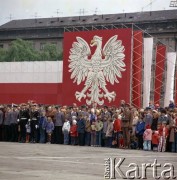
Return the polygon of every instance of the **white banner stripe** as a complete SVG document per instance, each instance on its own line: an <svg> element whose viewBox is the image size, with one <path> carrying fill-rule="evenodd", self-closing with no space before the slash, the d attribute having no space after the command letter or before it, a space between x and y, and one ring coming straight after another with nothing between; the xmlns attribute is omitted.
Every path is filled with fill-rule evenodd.
<svg viewBox="0 0 177 180"><path fill-rule="evenodd" d="M169 101L172 100L173 102L174 98L174 84L175 68L176 56L176 52L168 52L167 55L167 73L166 77L167 75L166 83L165 94L164 107L168 106L169 105Z"/></svg>
<svg viewBox="0 0 177 180"><path fill-rule="evenodd" d="M152 62L153 46L153 39L152 37L150 38L144 38L144 73L143 78L144 76L143 83L143 106L144 108L148 106L149 105L150 97L150 92L151 76L151 70Z"/></svg>
<svg viewBox="0 0 177 180"><path fill-rule="evenodd" d="M0 83L62 83L63 75L63 61L36 61L32 62L0 62Z"/></svg>

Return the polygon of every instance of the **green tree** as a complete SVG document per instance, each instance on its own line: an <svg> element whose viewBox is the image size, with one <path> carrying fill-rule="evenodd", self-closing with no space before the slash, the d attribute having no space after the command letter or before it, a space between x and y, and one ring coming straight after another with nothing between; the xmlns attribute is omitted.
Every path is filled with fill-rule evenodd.
<svg viewBox="0 0 177 180"><path fill-rule="evenodd" d="M38 51L33 48L33 46L32 42L20 39L19 39L12 41L11 47L7 50L0 48L0 61L43 61L48 60L46 61L58 60L62 60L62 52L58 50L55 44L47 44L45 45L43 50L42 51Z"/></svg>
<svg viewBox="0 0 177 180"><path fill-rule="evenodd" d="M44 47L44 48L41 53L41 59L44 60L50 60L48 61L53 60L61 60L62 58L62 53L59 51L58 50L56 45L54 44L46 44Z"/></svg>
<svg viewBox="0 0 177 180"><path fill-rule="evenodd" d="M8 61L7 60L7 54L8 54L7 50L6 50L2 48L0 48L0 62Z"/></svg>
<svg viewBox="0 0 177 180"><path fill-rule="evenodd" d="M21 39L16 39L18 40L12 41L12 44L8 51L8 56L7 58L12 61L30 61L39 60L40 58L40 56L38 52L33 48L32 44L33 43L29 41L25 41Z"/></svg>

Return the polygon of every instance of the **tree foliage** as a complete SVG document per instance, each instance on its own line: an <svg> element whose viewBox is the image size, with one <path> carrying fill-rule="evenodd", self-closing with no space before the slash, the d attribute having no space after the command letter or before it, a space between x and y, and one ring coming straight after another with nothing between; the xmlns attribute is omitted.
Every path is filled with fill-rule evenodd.
<svg viewBox="0 0 177 180"><path fill-rule="evenodd" d="M5 61L9 62L14 61L41 61L48 60L46 61L61 60L62 58L62 53L58 51L56 45L54 44L47 44L45 45L43 50L39 51L33 48L33 46L32 42L23 40L22 39L18 39L13 41L9 49L7 50L0 48L0 62Z"/></svg>

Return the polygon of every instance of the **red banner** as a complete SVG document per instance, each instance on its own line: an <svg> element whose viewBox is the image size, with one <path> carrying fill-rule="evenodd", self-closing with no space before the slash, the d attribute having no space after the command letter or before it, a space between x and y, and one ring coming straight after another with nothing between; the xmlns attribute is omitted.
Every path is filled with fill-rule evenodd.
<svg viewBox="0 0 177 180"><path fill-rule="evenodd" d="M14 103L19 104L24 102L25 103L29 100L35 100L37 103L42 104L61 104L62 102L62 83L0 83L0 87L1 91L0 96L0 104L9 104Z"/></svg>
<svg viewBox="0 0 177 180"><path fill-rule="evenodd" d="M141 106L141 93L142 75L142 60L143 42L143 35L142 31L134 31L133 36L133 58L132 75L133 76L132 83L132 104L136 107L140 108Z"/></svg>
<svg viewBox="0 0 177 180"><path fill-rule="evenodd" d="M161 90L163 82L163 74L165 70L165 66L163 65L165 65L166 53L166 46L164 45L157 45L156 48L156 58L155 75L155 84L154 101L155 105L156 103L160 104Z"/></svg>
<svg viewBox="0 0 177 180"><path fill-rule="evenodd" d="M77 103L79 105L86 104L90 105L90 103L95 102L100 105L119 105L122 98L129 103L130 101L130 76L131 54L131 43L132 29L115 29L113 30L100 30L80 32L68 32L64 33L64 64L63 69L62 100L63 104L69 105L73 103Z"/></svg>

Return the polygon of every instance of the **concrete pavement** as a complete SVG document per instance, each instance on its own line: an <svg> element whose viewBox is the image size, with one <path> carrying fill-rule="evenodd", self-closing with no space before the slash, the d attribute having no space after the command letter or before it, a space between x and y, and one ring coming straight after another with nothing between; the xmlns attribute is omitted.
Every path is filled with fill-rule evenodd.
<svg viewBox="0 0 177 180"><path fill-rule="evenodd" d="M105 159L110 158L117 158L116 163L119 161L119 158L126 158L120 167L120 168L125 175L128 170L133 169L128 167L131 163L136 163L139 168L139 174L142 178L142 163L148 163L153 164L155 159L157 159L157 163L159 163L163 166L156 171L161 177L161 172L166 169L169 169L169 167L163 168L165 163L171 163L174 167L174 175L177 176L177 153L166 153L148 152L137 150L126 150L109 148L93 147L83 147L66 145L44 144L28 144L14 143L0 142L0 179L5 180L72 180L100 180L104 179L105 169ZM153 173L152 168L147 168L147 179L153 179ZM122 179L119 174L115 170L115 179ZM170 175L169 171L166 175Z"/></svg>

